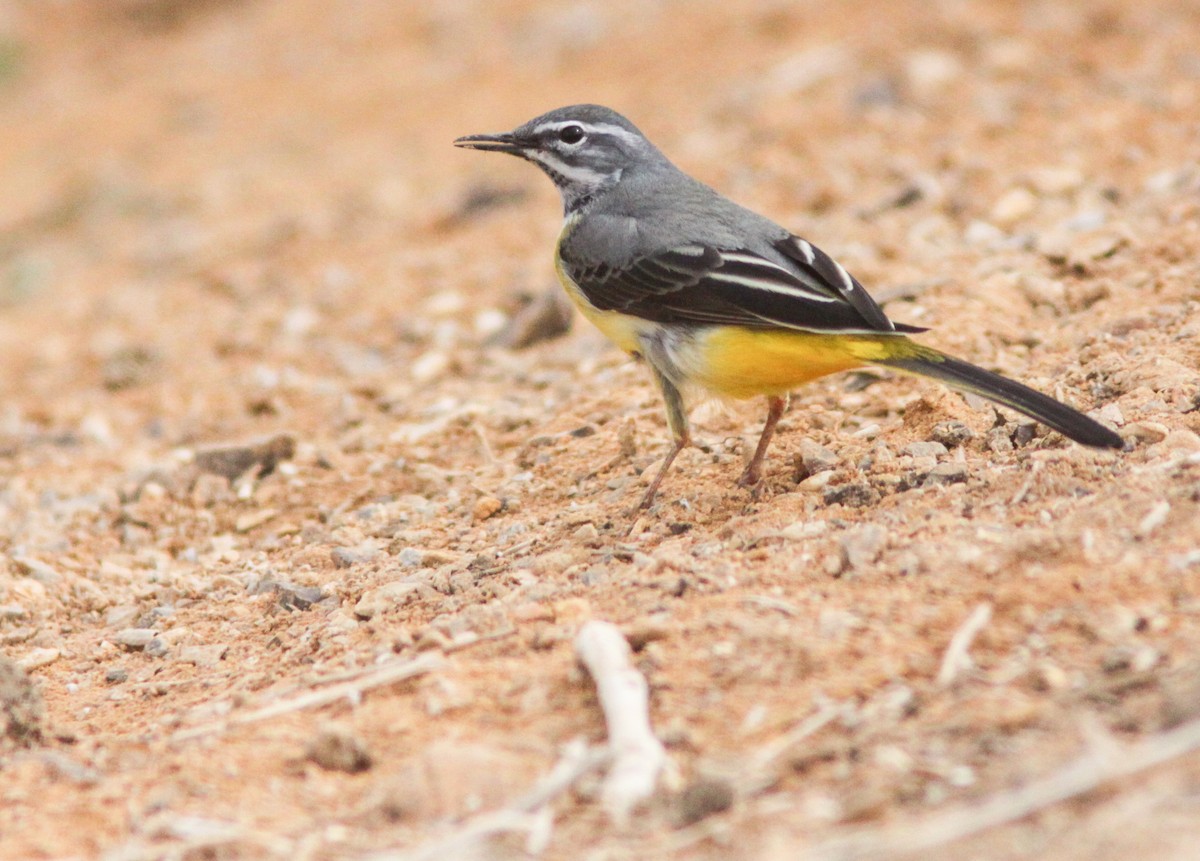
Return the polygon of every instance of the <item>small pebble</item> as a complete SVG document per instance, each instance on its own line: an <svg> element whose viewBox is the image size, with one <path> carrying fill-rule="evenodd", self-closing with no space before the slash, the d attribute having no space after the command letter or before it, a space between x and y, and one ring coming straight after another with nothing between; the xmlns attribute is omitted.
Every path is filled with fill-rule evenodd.
<svg viewBox="0 0 1200 861"><path fill-rule="evenodd" d="M235 528L238 533L245 533L259 526L275 517L279 513L273 509L263 509L258 511L247 513L238 517L235 523Z"/></svg>
<svg viewBox="0 0 1200 861"><path fill-rule="evenodd" d="M105 682L111 684L117 684L124 683L128 678L128 674L127 670L121 667L112 667L107 670L105 674Z"/></svg>
<svg viewBox="0 0 1200 861"><path fill-rule="evenodd" d="M827 448L807 439L801 441L799 451L796 457L796 464L799 478L805 478L834 469L840 463L840 458L833 452Z"/></svg>
<svg viewBox="0 0 1200 861"><path fill-rule="evenodd" d="M417 567L421 566L424 560L424 553L419 549L412 547L405 547L397 554L397 560L403 567Z"/></svg>
<svg viewBox="0 0 1200 861"><path fill-rule="evenodd" d="M929 471L922 483L927 486L938 485L945 485L964 482L968 479L968 468L966 464L960 463L949 462L938 464Z"/></svg>
<svg viewBox="0 0 1200 861"><path fill-rule="evenodd" d="M1004 427L994 427L987 432L986 439L986 446L989 451L998 454L1012 452L1014 447L1009 430Z"/></svg>
<svg viewBox="0 0 1200 861"><path fill-rule="evenodd" d="M735 798L734 788L730 781L718 778L699 778L686 787L677 799L673 819L676 827L682 828L696 823L710 816L727 810L733 805Z"/></svg>
<svg viewBox="0 0 1200 861"><path fill-rule="evenodd" d="M46 587L53 587L62 581L62 575L51 566L38 560L26 557L15 557L11 560L14 567L21 573L31 578Z"/></svg>
<svg viewBox="0 0 1200 861"><path fill-rule="evenodd" d="M126 628L117 632L114 639L117 644L131 650L143 650L157 636L157 632L150 628Z"/></svg>
<svg viewBox="0 0 1200 861"><path fill-rule="evenodd" d="M931 434L932 439L948 448L960 446L974 437L974 433L969 426L959 421L951 420L937 423L932 429Z"/></svg>
<svg viewBox="0 0 1200 861"><path fill-rule="evenodd" d="M632 650L638 652L645 648L649 643L666 639L670 636L670 629L665 619L659 617L651 616L637 621L625 629L624 634Z"/></svg>
<svg viewBox="0 0 1200 861"><path fill-rule="evenodd" d="M336 568L349 568L355 565L372 561L379 556L379 549L371 545L361 545L356 547L336 547L331 550L331 558Z"/></svg>
<svg viewBox="0 0 1200 861"><path fill-rule="evenodd" d="M587 543L596 542L599 538L599 533L595 525L589 522L581 525L572 533L574 539Z"/></svg>
<svg viewBox="0 0 1200 861"><path fill-rule="evenodd" d="M354 614L360 618L369 619L394 608L403 606L431 589L423 583L411 580L393 581L364 593L354 607Z"/></svg>
<svg viewBox="0 0 1200 861"><path fill-rule="evenodd" d="M308 609L325 597L320 588L299 586L288 582L270 579L266 579L253 583L248 590L251 595L271 593L276 594L279 606L285 609L304 611Z"/></svg>
<svg viewBox="0 0 1200 861"><path fill-rule="evenodd" d="M1005 228L1009 228L1026 219L1035 212L1038 204L1038 198L1029 189L1018 187L1007 191L995 204L991 212L991 220L998 225Z"/></svg>
<svg viewBox="0 0 1200 861"><path fill-rule="evenodd" d="M195 464L201 472L223 476L231 482L253 469L261 476L269 475L281 461L290 460L295 455L296 441L292 436L279 435L264 441L248 445L221 446L197 451L195 455Z"/></svg>
<svg viewBox="0 0 1200 861"><path fill-rule="evenodd" d="M475 521L482 521L490 518L500 512L503 508L503 503L501 500L491 496L482 496L476 502L473 509L473 517Z"/></svg>
<svg viewBox="0 0 1200 861"><path fill-rule="evenodd" d="M1156 422L1131 422L1122 429L1121 436L1134 439L1140 442L1151 444L1160 442L1166 439L1170 431L1166 426Z"/></svg>
<svg viewBox="0 0 1200 861"><path fill-rule="evenodd" d="M913 457L936 457L947 454L947 448L943 443L935 441L919 441L908 444L903 450L904 453Z"/></svg>
<svg viewBox="0 0 1200 861"><path fill-rule="evenodd" d="M887 542L888 534L885 528L877 524L867 524L847 532L840 540L841 555L846 567L851 569L866 567L875 561Z"/></svg>
<svg viewBox="0 0 1200 861"><path fill-rule="evenodd" d="M825 504L841 504L851 507L863 507L876 503L879 498L879 492L866 482L853 482L825 488L823 496Z"/></svg>
<svg viewBox="0 0 1200 861"><path fill-rule="evenodd" d="M319 729L308 745L305 757L324 769L349 773L357 773L370 769L373 759L364 741L346 727L338 724L329 724Z"/></svg>

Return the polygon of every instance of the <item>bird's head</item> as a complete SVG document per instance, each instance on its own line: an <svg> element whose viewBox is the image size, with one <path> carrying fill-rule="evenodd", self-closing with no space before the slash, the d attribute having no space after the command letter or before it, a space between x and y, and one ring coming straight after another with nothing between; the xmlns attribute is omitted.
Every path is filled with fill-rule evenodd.
<svg viewBox="0 0 1200 861"><path fill-rule="evenodd" d="M613 110L597 105L577 105L557 109L533 119L507 133L471 135L455 139L456 146L515 155L537 164L552 180L562 195L565 210L569 213L578 210L602 193L616 186L626 172L637 165L662 158L658 151L633 124Z"/></svg>

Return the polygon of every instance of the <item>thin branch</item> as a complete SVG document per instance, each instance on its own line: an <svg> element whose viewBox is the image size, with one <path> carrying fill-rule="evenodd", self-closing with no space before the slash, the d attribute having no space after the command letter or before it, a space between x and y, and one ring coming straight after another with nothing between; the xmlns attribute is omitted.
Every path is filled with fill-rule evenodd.
<svg viewBox="0 0 1200 861"><path fill-rule="evenodd" d="M307 692L289 699L281 700L248 712L238 713L216 722L179 731L170 737L171 742L181 742L215 733L224 732L234 727L266 720L288 713L318 707L345 699L357 702L364 692L422 675L442 666L443 660L440 655L426 654L411 660L384 664L358 679Z"/></svg>
<svg viewBox="0 0 1200 861"><path fill-rule="evenodd" d="M590 621L584 625L577 636L575 645L578 658L594 679L607 726L613 761L601 792L601 799L611 818L620 825L624 825L635 807L653 794L666 759L665 749L650 727L648 687L645 679L632 664L630 646L616 626L604 621Z"/></svg>
<svg viewBox="0 0 1200 861"><path fill-rule="evenodd" d="M992 828L1012 823L1054 805L1090 792L1106 784L1200 750L1200 721L1192 721L1169 731L1154 735L1130 745L1104 744L1095 745L1077 760L1050 774L1018 788L996 794L980 803L942 812L917 821L902 822L890 827L863 830L819 844L807 857L815 861L861 861L917 855L924 857L941 857L941 850L949 844Z"/></svg>
<svg viewBox="0 0 1200 861"><path fill-rule="evenodd" d="M986 602L976 607L953 636L947 648L936 680L938 685L945 687L953 683L960 672L969 669L972 665L968 652L975 638L986 627L992 616L992 606Z"/></svg>

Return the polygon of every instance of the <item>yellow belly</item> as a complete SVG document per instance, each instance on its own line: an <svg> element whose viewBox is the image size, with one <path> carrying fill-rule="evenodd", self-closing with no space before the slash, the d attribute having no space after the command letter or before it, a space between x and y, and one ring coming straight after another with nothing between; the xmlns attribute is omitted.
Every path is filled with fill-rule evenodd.
<svg viewBox="0 0 1200 861"><path fill-rule="evenodd" d="M679 361L687 376L698 385L721 396L742 399L760 395L779 395L787 393L816 378L862 366L867 361L849 341L855 336L826 335L786 330L754 330L730 325L697 331L690 345L679 349Z"/></svg>

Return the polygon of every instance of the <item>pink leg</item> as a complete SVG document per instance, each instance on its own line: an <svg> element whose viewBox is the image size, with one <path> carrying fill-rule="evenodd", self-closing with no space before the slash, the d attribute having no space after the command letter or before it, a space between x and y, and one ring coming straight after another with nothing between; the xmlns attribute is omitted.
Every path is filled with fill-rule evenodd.
<svg viewBox="0 0 1200 861"><path fill-rule="evenodd" d="M758 485L761 479L761 469L763 461L776 427L786 408L788 401L787 397L768 396L768 414L754 454L747 467L737 482L740 487L752 488Z"/></svg>

